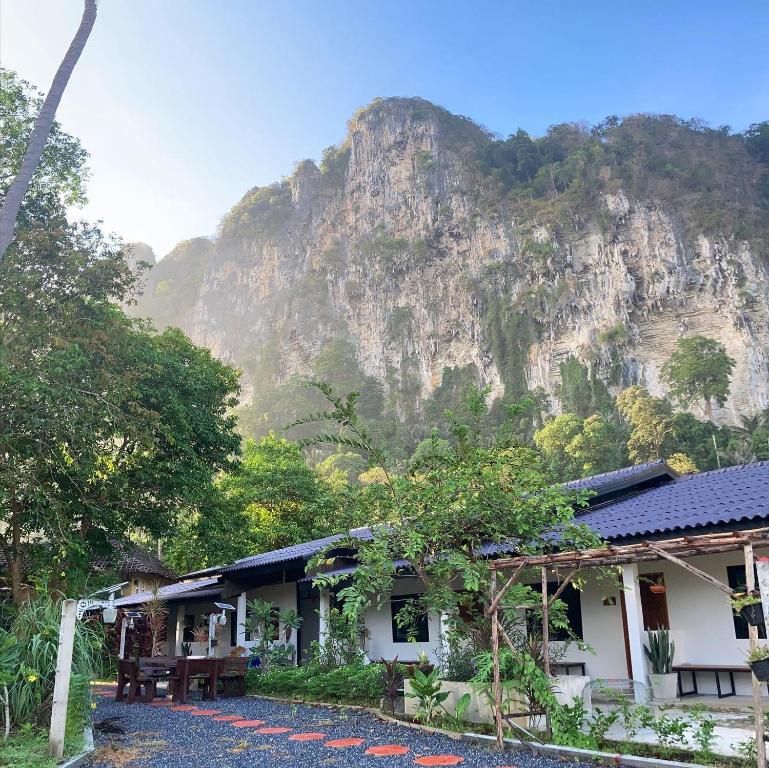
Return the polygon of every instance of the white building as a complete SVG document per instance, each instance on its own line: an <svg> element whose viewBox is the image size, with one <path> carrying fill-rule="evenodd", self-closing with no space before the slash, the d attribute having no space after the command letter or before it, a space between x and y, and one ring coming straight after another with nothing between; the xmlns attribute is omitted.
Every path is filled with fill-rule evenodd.
<svg viewBox="0 0 769 768"><path fill-rule="evenodd" d="M589 574L583 591L568 587L561 596L568 606L573 628L593 649L593 653L570 647L566 661L577 667L582 664L591 679L647 681L643 647L648 629L668 627L676 644L675 665L744 667L748 643L745 620L733 615L727 595L676 565L663 560L623 566L624 589L608 587ZM757 529L769 524L769 461L681 477L659 460L567 484L573 488L594 491L588 508L579 512L577 518L613 545L715 532ZM191 629L204 623L216 600L222 599L237 606L237 614L221 638L218 653L225 656L234 646L252 647L242 625L246 617L246 601L257 597L272 602L277 609L295 609L303 619L302 628L291 637L300 664L306 661L312 641L320 639L332 596L326 592L320 594L305 573L309 559L342 538L330 537L247 558L223 567L189 575L186 581L162 589L169 604L169 653L180 654L182 642L191 640ZM418 642L409 642L393 621L404 596L419 593L419 581L404 572L381 607L368 610L365 620L369 635L364 649L372 662L397 656L402 662L415 661L420 650L437 660L443 641L441 616L429 616L418 629ZM744 586L746 576L741 552L687 558L688 562L735 589ZM716 693L716 672L699 671L696 680L699 694ZM354 570L354 550L333 550L342 572ZM748 672L732 672L737 694L750 694L750 677ZM729 670L719 675L723 695L732 691ZM117 601L127 607L141 603L141 594ZM684 692L692 687L692 673L683 673ZM366 528L352 533L361 540L372 536ZM489 548L490 557L505 554L500 547ZM652 584L665 585L662 595L651 589Z"/></svg>

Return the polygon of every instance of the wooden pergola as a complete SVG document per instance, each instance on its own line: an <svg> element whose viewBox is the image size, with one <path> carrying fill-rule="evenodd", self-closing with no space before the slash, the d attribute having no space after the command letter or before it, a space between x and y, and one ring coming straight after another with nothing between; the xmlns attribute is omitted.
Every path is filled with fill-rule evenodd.
<svg viewBox="0 0 769 768"><path fill-rule="evenodd" d="M503 711L499 651L501 638L514 652L514 645L501 623L499 615L503 600L512 586L517 583L526 570L539 568L542 588L542 626L544 673L550 677L549 646L549 610L566 587L582 569L633 564L665 559L732 597L735 590L685 560L693 556L715 554L742 550L744 554L747 590L752 592L755 588L754 559L753 546L769 546L769 527L751 530L712 533L621 545L608 544L598 549L564 551L539 555L525 555L497 560L492 563L490 603L486 611L492 623L493 683L493 703L498 747L504 749L503 729L505 721L512 717ZM751 676L758 762L758 768L766 768L766 749L764 739L764 721L761 685L755 676ZM548 570L565 573L553 595L547 595ZM758 647L758 628L749 625L749 641L751 650ZM502 586L498 588L498 574L506 574L513 571Z"/></svg>

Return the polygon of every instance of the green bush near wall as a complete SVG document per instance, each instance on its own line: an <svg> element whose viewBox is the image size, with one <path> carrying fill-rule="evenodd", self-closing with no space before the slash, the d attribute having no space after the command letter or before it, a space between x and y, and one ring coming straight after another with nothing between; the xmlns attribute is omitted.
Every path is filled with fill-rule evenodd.
<svg viewBox="0 0 769 768"><path fill-rule="evenodd" d="M277 669L263 673L258 670L249 670L246 677L247 692L252 695L262 695L337 703L343 703L365 705L378 705L384 694L383 668L379 664L365 665L349 665L326 671L315 665L284 669Z"/></svg>

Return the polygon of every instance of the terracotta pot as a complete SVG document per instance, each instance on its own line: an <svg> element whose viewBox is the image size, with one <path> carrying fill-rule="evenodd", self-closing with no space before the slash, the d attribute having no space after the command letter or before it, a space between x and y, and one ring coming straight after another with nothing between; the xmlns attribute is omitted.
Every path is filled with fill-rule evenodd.
<svg viewBox="0 0 769 768"><path fill-rule="evenodd" d="M666 585L654 584L650 586L650 591L654 594L665 594L666 590Z"/></svg>

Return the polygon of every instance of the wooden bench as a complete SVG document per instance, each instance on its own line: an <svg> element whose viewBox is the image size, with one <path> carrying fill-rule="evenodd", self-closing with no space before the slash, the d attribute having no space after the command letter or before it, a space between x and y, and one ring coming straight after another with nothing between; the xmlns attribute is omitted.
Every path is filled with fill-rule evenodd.
<svg viewBox="0 0 769 768"><path fill-rule="evenodd" d="M716 683L718 699L736 695L735 683L734 678L735 673L751 673L749 666L733 665L706 665L682 664L672 667L672 671L678 675L678 691L680 697L698 695L697 673L707 673L714 674ZM686 673L690 674L692 681L692 690L683 691L682 676ZM721 683L721 673L729 675L730 689L727 693L722 692Z"/></svg>
<svg viewBox="0 0 769 768"><path fill-rule="evenodd" d="M218 660L218 667L217 680L222 682L222 696L226 697L245 696L245 675L249 661L248 657L224 657Z"/></svg>
<svg viewBox="0 0 769 768"><path fill-rule="evenodd" d="M558 662L550 662L551 673L555 669L563 669L566 676L570 675L570 671L572 668L580 670L580 676L586 676L586 663L582 661L567 661L563 660Z"/></svg>
<svg viewBox="0 0 769 768"><path fill-rule="evenodd" d="M120 701L127 699L128 704L138 701L152 701L155 695L157 678L143 673L138 662L132 660L118 660L118 671L117 688L115 700ZM127 685L129 694L124 693Z"/></svg>

